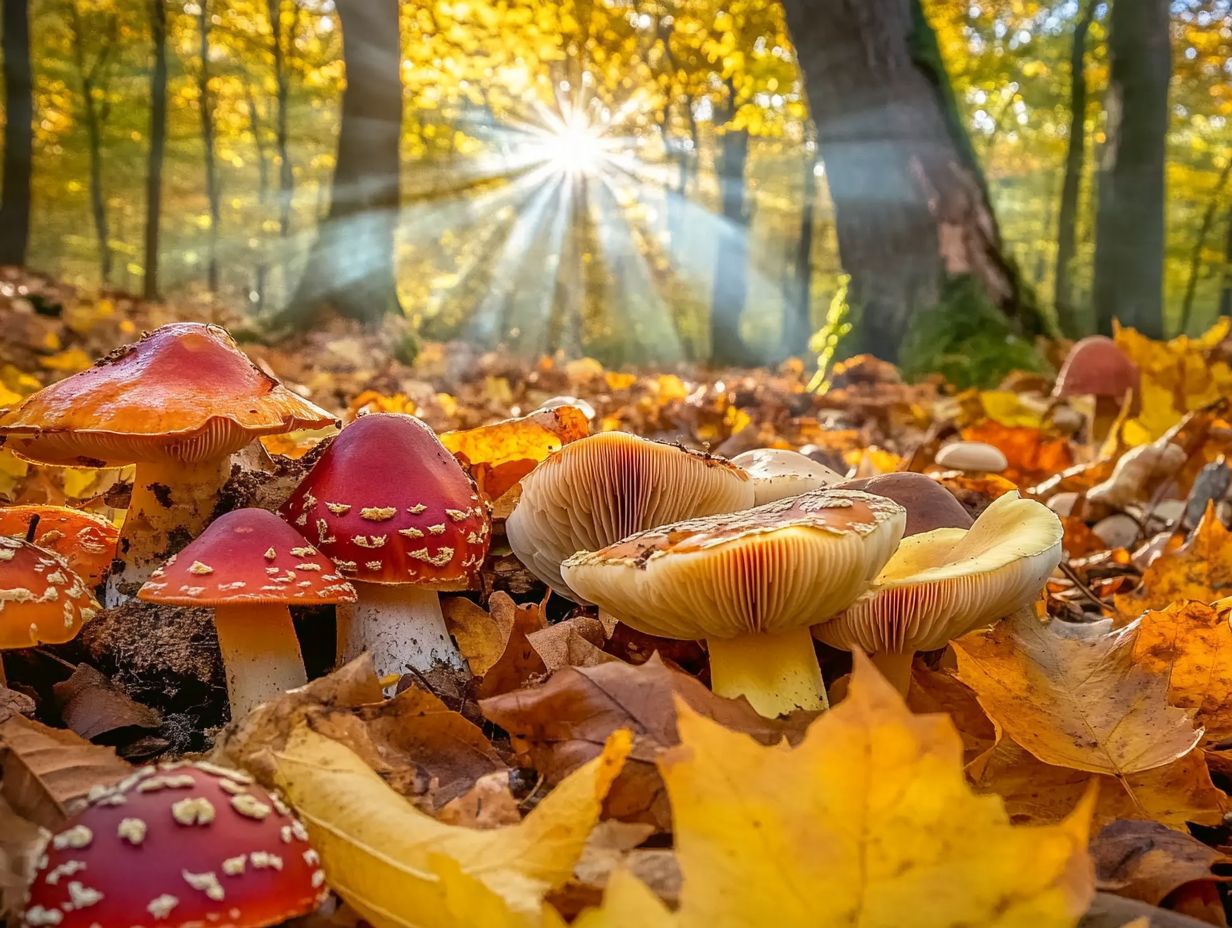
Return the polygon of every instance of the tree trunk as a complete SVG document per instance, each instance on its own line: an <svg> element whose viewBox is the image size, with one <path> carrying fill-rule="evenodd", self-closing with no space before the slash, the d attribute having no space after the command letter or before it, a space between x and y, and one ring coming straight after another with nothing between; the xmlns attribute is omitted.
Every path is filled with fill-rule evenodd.
<svg viewBox="0 0 1232 928"><path fill-rule="evenodd" d="M109 111L109 106L105 100L100 102L95 93L100 81L106 73L106 65L117 40L115 14L110 14L106 19L108 35L101 37L100 50L94 62L87 67L85 55L85 29L77 3L73 2L69 7L72 35L74 60L79 78L84 107L83 115L87 133L90 183L89 187L91 210L99 254L100 280L104 285L110 282L112 267L109 224L102 172L102 133Z"/></svg>
<svg viewBox="0 0 1232 928"><path fill-rule="evenodd" d="M1076 252L1076 226L1081 183L1084 171L1086 143L1085 124L1088 92L1085 71L1085 51L1086 39L1096 11L1096 0L1087 0L1073 31L1070 59L1070 120L1064 176L1057 225L1057 246L1054 288L1054 303L1061 329L1066 336L1076 339L1083 329L1073 302L1073 264Z"/></svg>
<svg viewBox="0 0 1232 928"><path fill-rule="evenodd" d="M257 156L258 180L258 206L261 216L267 215L270 204L270 160L263 134L263 128L258 106L250 83L245 84L245 102ZM258 241L251 300L255 312L259 314L264 311L268 284L269 270L265 237L260 235Z"/></svg>
<svg viewBox="0 0 1232 928"><path fill-rule="evenodd" d="M1232 173L1232 151L1228 151L1228 159L1219 175L1202 218L1198 234L1192 250L1185 292L1182 302L1181 313L1177 328L1178 334L1185 334L1190 324L1198 280L1202 266L1202 254L1205 249L1206 243L1215 222L1218 210L1223 198L1223 192Z"/></svg>
<svg viewBox="0 0 1232 928"><path fill-rule="evenodd" d="M167 122L167 19L166 0L149 0L149 9L154 58L150 79L150 130L146 184L146 222L144 236L144 274L143 295L148 300L156 299L159 292L159 269L162 172L164 162Z"/></svg>
<svg viewBox="0 0 1232 928"><path fill-rule="evenodd" d="M807 351L812 330L812 254L815 219L815 211L818 189L816 178L817 157L815 149L810 151L804 162L800 226L795 258L795 279L791 297L786 303L781 338L781 352L784 357L804 357Z"/></svg>
<svg viewBox="0 0 1232 928"><path fill-rule="evenodd" d="M0 191L0 264L25 264L29 234L33 145L33 83L30 50L28 0L1 0L0 27L3 31L2 40L5 125L4 134L4 153Z"/></svg>
<svg viewBox="0 0 1232 928"><path fill-rule="evenodd" d="M329 309L352 318L375 323L387 314L400 313L394 270L394 239L400 205L399 149L402 109L398 7L397 0L345 0L337 5L342 27L346 85L343 95L340 132L328 214L321 226L288 316L305 320Z"/></svg>
<svg viewBox="0 0 1232 928"><path fill-rule="evenodd" d="M210 28L210 17L208 0L197 0L199 51L201 61L198 77L198 99L201 123L206 192L210 224L207 248L207 278L209 291L216 293L219 288L219 271L218 246L221 211L221 199L217 166L215 138L214 107L210 84L211 77L209 36Z"/></svg>
<svg viewBox="0 0 1232 928"><path fill-rule="evenodd" d="M294 189L294 177L288 141L289 77L286 66L281 18L282 0L268 0L268 14L271 26L271 49L273 54L276 110L275 115L275 145L279 162L279 228L281 237L286 238L291 232L291 211Z"/></svg>
<svg viewBox="0 0 1232 928"><path fill-rule="evenodd" d="M746 366L753 363L741 335L740 327L747 296L748 234L748 219L745 172L748 158L749 138L747 130L728 130L721 136L718 170L722 221L720 225L711 303L711 360L718 365Z"/></svg>
<svg viewBox="0 0 1232 928"><path fill-rule="evenodd" d="M1114 316L1151 338L1163 338L1163 301L1165 143L1168 121L1167 99L1171 67L1168 0L1115 0L1111 5L1108 46L1109 82L1106 98L1107 139L1100 168L1096 238L1094 300L1099 331L1110 334Z"/></svg>
<svg viewBox="0 0 1232 928"><path fill-rule="evenodd" d="M833 200L840 256L849 278L858 349L894 361L914 315L935 309L947 278L970 277L979 293L1031 335L1043 327L1006 256L980 168L960 120L935 38L917 0L784 0L788 24L799 58Z"/></svg>
<svg viewBox="0 0 1232 928"><path fill-rule="evenodd" d="M1219 316L1232 315L1232 209L1229 209L1226 219L1226 228L1225 237L1223 282L1219 304Z"/></svg>

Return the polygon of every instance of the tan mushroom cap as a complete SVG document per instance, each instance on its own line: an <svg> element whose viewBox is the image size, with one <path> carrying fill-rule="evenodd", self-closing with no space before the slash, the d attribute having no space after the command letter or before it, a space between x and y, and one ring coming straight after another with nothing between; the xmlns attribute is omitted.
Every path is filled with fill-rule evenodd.
<svg viewBox="0 0 1232 928"><path fill-rule="evenodd" d="M974 441L958 441L945 446L936 454L935 462L942 467L972 472L1001 473L1008 465L1008 461L1004 453L997 447L987 443Z"/></svg>
<svg viewBox="0 0 1232 928"><path fill-rule="evenodd" d="M561 561L577 552L597 550L637 532L684 519L737 511L754 506L754 486L742 469L723 459L620 432L605 432L568 443L523 478L521 499L506 522L506 533L515 554L532 573L563 596L580 599L561 574Z"/></svg>
<svg viewBox="0 0 1232 928"><path fill-rule="evenodd" d="M955 637L1004 617L1034 601L1061 559L1062 525L1054 513L1038 502L1022 499L1012 492L999 497L981 514L970 529L942 528L905 538L877 576L873 586L840 615L813 628L814 637L828 644L848 650L859 648L869 653L926 651L939 648Z"/></svg>
<svg viewBox="0 0 1232 928"><path fill-rule="evenodd" d="M42 643L57 644L73 640L83 624L94 616L100 608L83 582L62 557L16 537L0 536L0 650L32 647Z"/></svg>
<svg viewBox="0 0 1232 928"><path fill-rule="evenodd" d="M562 564L562 573L571 587L634 628L652 634L679 639L732 638L752 633L778 633L814 623L818 617L843 609L861 593L894 551L905 525L905 510L891 500L857 491L822 490L739 512L680 522L636 534L599 551L577 553Z"/></svg>
<svg viewBox="0 0 1232 928"><path fill-rule="evenodd" d="M335 417L282 386L241 352L229 334L217 325L175 322L147 334L136 343L119 348L89 368L49 386L29 397L0 420L0 435L9 435L9 447L24 459L55 465L105 466L168 460L195 462L221 457L264 435L335 424Z"/></svg>
<svg viewBox="0 0 1232 928"><path fill-rule="evenodd" d="M732 463L744 469L754 483L756 506L838 484L844 477L821 463L799 452L786 449L763 448L743 452L732 459Z"/></svg>

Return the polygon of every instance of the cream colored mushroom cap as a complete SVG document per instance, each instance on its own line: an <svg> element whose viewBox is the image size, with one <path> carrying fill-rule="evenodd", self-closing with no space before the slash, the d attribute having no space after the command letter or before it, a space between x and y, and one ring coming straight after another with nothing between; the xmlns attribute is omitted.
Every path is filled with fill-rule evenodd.
<svg viewBox="0 0 1232 928"><path fill-rule="evenodd" d="M755 493L755 505L760 505L830 486L844 480L843 476L826 466L799 452L786 449L763 448L743 452L732 459L732 463L743 468L753 481Z"/></svg>
<svg viewBox="0 0 1232 928"><path fill-rule="evenodd" d="M746 509L754 505L754 486L743 470L723 459L620 432L604 432L565 445L523 478L521 498L506 522L506 535L516 556L539 579L567 598L580 599L561 576L561 562L575 552L602 548L635 533L674 521Z"/></svg>
<svg viewBox="0 0 1232 928"><path fill-rule="evenodd" d="M951 639L1002 618L1034 601L1061 559L1063 527L1055 514L1044 505L1009 492L996 500L977 519L971 529L942 528L907 537L879 573L872 587L840 615L813 628L814 636L827 644L850 650L859 648L871 653L921 651L943 647Z"/></svg>
<svg viewBox="0 0 1232 928"><path fill-rule="evenodd" d="M903 534L906 516L902 507L890 500L857 491L822 490L739 512L680 522L636 534L602 550L577 553L562 564L563 576L573 589L629 625L650 634L679 639L731 638L751 633L777 633L812 624L821 616L843 609L859 595L887 561Z"/></svg>

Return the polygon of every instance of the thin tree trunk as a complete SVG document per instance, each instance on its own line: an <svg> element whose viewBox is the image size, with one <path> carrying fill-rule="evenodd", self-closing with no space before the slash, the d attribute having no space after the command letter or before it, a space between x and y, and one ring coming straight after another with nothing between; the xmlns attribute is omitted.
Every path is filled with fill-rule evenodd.
<svg viewBox="0 0 1232 928"><path fill-rule="evenodd" d="M270 197L270 160L265 141L258 107L250 84L245 83L245 102L257 155L258 177L258 207L263 218L268 212ZM265 306L269 272L264 235L258 237L258 252L255 264L255 277L252 302L257 313L263 312Z"/></svg>
<svg viewBox="0 0 1232 928"><path fill-rule="evenodd" d="M1218 178L1203 216L1191 254L1186 286L1177 330L1181 334L1186 333L1190 324L1198 280L1202 266L1202 255L1209 235L1214 225L1219 206L1223 198L1223 192L1232 173L1232 151L1229 151L1227 161Z"/></svg>
<svg viewBox="0 0 1232 928"><path fill-rule="evenodd" d="M1111 5L1109 33L1109 83L1106 99L1107 137L1099 179L1095 261L1094 300L1098 329L1109 334L1114 316L1151 338L1163 338L1163 298L1165 158L1171 54L1169 29L1170 7L1168 0L1115 0Z"/></svg>
<svg viewBox="0 0 1232 928"><path fill-rule="evenodd" d="M210 223L207 250L207 281L210 292L217 292L219 288L219 272L218 245L221 214L221 200L216 156L214 108L210 84L211 77L209 32L210 28L209 0L197 0L200 65L198 76L198 99L201 124L207 202Z"/></svg>
<svg viewBox="0 0 1232 928"><path fill-rule="evenodd" d="M398 7L397 0L348 0L337 7L342 26L346 85L343 95L340 132L328 214L320 228L296 294L284 318L309 319L328 309L356 319L375 323L387 314L400 313L394 269L394 240L400 205L399 146L402 110Z"/></svg>
<svg viewBox="0 0 1232 928"><path fill-rule="evenodd" d="M0 192L0 264L25 264L29 235L32 167L33 163L33 82L30 49L28 0L1 0L0 27L3 31L0 44L3 57L4 109L5 113L4 154Z"/></svg>
<svg viewBox="0 0 1232 928"><path fill-rule="evenodd" d="M268 14L271 26L271 48L273 56L276 107L275 116L275 146L279 163L279 229L281 237L288 238L291 228L291 212L294 190L294 176L288 141L289 97L289 78L285 58L283 31L281 22L282 0L268 0Z"/></svg>
<svg viewBox="0 0 1232 928"><path fill-rule="evenodd" d="M108 215L102 175L102 132L109 113L109 104L96 98L96 90L106 93L99 85L99 79L106 74L106 64L116 41L116 20L114 14L109 15L107 34L101 37L100 51L93 64L87 68L85 57L85 29L78 6L73 2L69 7L74 59L79 78L84 107L84 120L87 132L90 181L89 185L91 210L99 254L100 280L104 285L110 282L113 264L111 251Z"/></svg>
<svg viewBox="0 0 1232 928"><path fill-rule="evenodd" d="M1218 311L1220 316L1232 315L1232 209L1229 209L1226 218L1224 257L1223 283L1221 291Z"/></svg>
<svg viewBox="0 0 1232 928"><path fill-rule="evenodd" d="M166 0L149 0L149 9L154 58L150 79L150 96L151 100L149 146L147 161L146 194L146 222L144 236L144 275L143 294L147 300L157 299L159 291L160 230L162 176L165 151L167 119L167 17Z"/></svg>
<svg viewBox="0 0 1232 928"><path fill-rule="evenodd" d="M741 320L747 299L748 279L748 209L746 201L746 171L750 136L745 129L730 129L721 136L718 170L722 221L720 226L711 304L711 360L718 365L744 366L753 363L741 334Z"/></svg>
<svg viewBox="0 0 1232 928"><path fill-rule="evenodd" d="M1073 31L1070 59L1070 120L1064 176L1057 223L1057 245L1054 287L1054 301L1060 326L1065 335L1074 338L1080 334L1082 327L1073 302L1073 264L1076 253L1076 229L1080 188L1085 167L1086 133L1085 125L1088 93L1085 71L1085 47L1088 34L1096 12L1096 0L1087 0Z"/></svg>
<svg viewBox="0 0 1232 928"><path fill-rule="evenodd" d="M812 254L815 220L815 212L818 189L816 177L817 157L815 147L804 160L800 225L795 256L795 280L791 298L787 301L783 326L781 351L784 357L803 357L807 351L812 328Z"/></svg>

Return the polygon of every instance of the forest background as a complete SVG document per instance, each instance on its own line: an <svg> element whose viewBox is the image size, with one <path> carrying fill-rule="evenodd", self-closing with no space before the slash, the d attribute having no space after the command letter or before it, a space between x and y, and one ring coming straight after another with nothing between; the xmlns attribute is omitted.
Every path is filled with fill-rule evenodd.
<svg viewBox="0 0 1232 928"><path fill-rule="evenodd" d="M1200 330L1232 309L1232 10L1229 0L596 0L3 0L4 125L0 263L26 264L86 287L247 306L263 326L306 325L326 312L372 321L402 311L420 338L502 345L521 354L593 355L608 364L769 364L791 356L869 349L912 370L943 368L956 380L988 380L1009 368L1035 365L1035 337L1109 330L1115 317L1155 337Z"/></svg>

